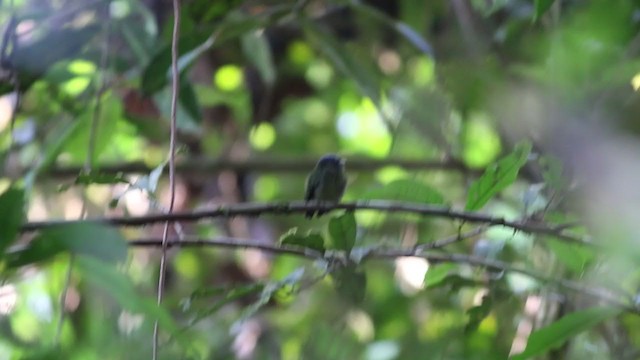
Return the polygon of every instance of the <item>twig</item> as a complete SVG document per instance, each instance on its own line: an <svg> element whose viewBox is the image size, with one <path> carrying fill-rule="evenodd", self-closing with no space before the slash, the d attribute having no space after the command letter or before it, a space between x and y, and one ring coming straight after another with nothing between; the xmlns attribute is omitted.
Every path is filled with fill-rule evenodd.
<svg viewBox="0 0 640 360"><path fill-rule="evenodd" d="M169 160L169 177L170 199L167 215L171 215L174 207L176 186L175 181L175 165L176 145L177 123L177 104L179 93L179 89L180 75L178 67L178 43L180 23L180 5L179 0L173 0L173 13L174 17L171 48L171 52L172 58L171 62L172 84L171 107L170 141ZM162 302L167 263L167 248L168 236L171 219L167 219L163 230L162 243L162 254L160 264L157 294L157 302L159 306ZM156 360L158 356L159 332L159 324L157 319L154 324L153 339L153 348L152 359Z"/></svg>
<svg viewBox="0 0 640 360"><path fill-rule="evenodd" d="M428 243L424 244L420 244L414 247L414 252L418 253L425 250L430 249L439 249L457 242L482 234L487 228L487 226L481 226L465 233L460 233L441 239Z"/></svg>
<svg viewBox="0 0 640 360"><path fill-rule="evenodd" d="M597 287L584 285L570 280L550 278L546 275L536 271L512 265L508 263L496 260L491 260L477 256L455 253L443 253L431 251L418 251L414 248L406 249L380 249L369 252L361 261L366 261L376 259L391 259L401 257L414 256L421 257L433 263L455 263L515 273L519 273L545 283L555 284L566 289L593 297L629 312L640 314L640 310L616 296L611 290ZM169 241L166 246L185 247L202 247L251 248L275 254L291 255L314 260L322 258L329 261L334 255L330 253L323 255L316 251L309 249L271 244L259 243L254 241L231 238L218 238L214 240L188 238L177 241ZM162 239L139 239L127 242L130 246L139 247L162 247Z"/></svg>
<svg viewBox="0 0 640 360"><path fill-rule="evenodd" d="M278 246L266 243L259 243L255 241L224 237L218 238L212 240L186 237L177 241L169 241L165 244L168 248L175 247L209 247L207 246L226 248L240 248L255 249L278 254L284 254L317 259L323 258L323 254L317 251L297 247L293 247L282 245ZM137 239L129 241L127 245L135 247L157 247L162 246L162 240L155 238L148 238L146 239Z"/></svg>
<svg viewBox="0 0 640 360"><path fill-rule="evenodd" d="M340 209L349 211L364 210L372 210L390 213L409 213L425 216L438 217L494 226L503 226L527 233L541 234L552 236L564 241L595 247L599 245L589 241L588 237L583 237L563 232L561 224L558 228L546 224L529 220L512 220L476 212L454 210L448 207L382 200L367 200L354 202L335 204L316 204L309 202L298 201L277 203L244 203L220 206L216 209L190 212L184 212L169 214L155 214L136 217L119 217L92 219L90 221L120 226L139 226L168 221L181 221L186 222L212 218L226 218L240 216L247 216L251 217L266 214L298 214L313 210L331 211ZM77 222L73 221L52 220L54 221L31 222L24 224L21 229L22 232L32 231Z"/></svg>

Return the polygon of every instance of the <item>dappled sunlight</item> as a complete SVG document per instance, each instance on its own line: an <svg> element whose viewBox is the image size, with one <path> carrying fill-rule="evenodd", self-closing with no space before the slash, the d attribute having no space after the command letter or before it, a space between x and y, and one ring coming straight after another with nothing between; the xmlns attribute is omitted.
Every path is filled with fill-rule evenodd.
<svg viewBox="0 0 640 360"><path fill-rule="evenodd" d="M395 274L402 292L408 295L414 294L423 289L424 287L424 279L429 268L429 264L425 259L414 257L403 257L395 260L396 269Z"/></svg>
<svg viewBox="0 0 640 360"><path fill-rule="evenodd" d="M184 358L397 360L404 359L635 359L640 353L639 261L640 257L640 141L639 4L630 0L538 1L342 1L254 2L169 1L160 6L139 0L87 1L20 0L3 4L0 13L0 148L0 359L44 358L180 359Z"/></svg>

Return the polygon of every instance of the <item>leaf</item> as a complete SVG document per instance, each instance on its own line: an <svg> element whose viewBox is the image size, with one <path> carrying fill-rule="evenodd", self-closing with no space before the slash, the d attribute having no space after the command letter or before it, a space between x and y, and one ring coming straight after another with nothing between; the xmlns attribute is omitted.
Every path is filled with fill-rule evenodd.
<svg viewBox="0 0 640 360"><path fill-rule="evenodd" d="M489 296L486 295L482 297L482 301L480 305L474 306L467 310L467 314L469 315L469 320L465 326L465 333L467 334L475 331L483 320L490 314L493 301Z"/></svg>
<svg viewBox="0 0 640 360"><path fill-rule="evenodd" d="M348 252L353 248L355 244L357 227L354 214L352 212L348 212L340 216L331 218L328 225L329 232L331 236L334 249L342 250Z"/></svg>
<svg viewBox="0 0 640 360"><path fill-rule="evenodd" d="M186 76L181 76L180 81L179 102L182 107L196 123L200 124L202 120L202 114L200 105L192 85L188 79L186 79Z"/></svg>
<svg viewBox="0 0 640 360"><path fill-rule="evenodd" d="M361 92L372 100L377 107L380 103L380 88L379 77L370 66L365 66L366 64L361 63L361 59L356 60L344 46L338 41L326 30L318 25L313 21L304 17L300 17L299 19L307 37L334 65L340 71L346 76L354 80Z"/></svg>
<svg viewBox="0 0 640 360"><path fill-rule="evenodd" d="M366 292L366 287L367 281L365 273L357 269L355 265L351 264L346 266L340 267L334 270L331 275L334 280L334 283L336 290L341 297L354 304L360 304L363 302Z"/></svg>
<svg viewBox="0 0 640 360"><path fill-rule="evenodd" d="M536 22L548 11L553 4L555 0L535 0L535 10L534 14L533 21Z"/></svg>
<svg viewBox="0 0 640 360"><path fill-rule="evenodd" d="M531 148L531 144L523 142L515 146L513 152L496 163L488 166L484 173L481 177L471 184L468 195L465 209L469 211L477 210L481 208L495 195L513 183L517 178L519 171L527 162Z"/></svg>
<svg viewBox="0 0 640 360"><path fill-rule="evenodd" d="M557 321L535 331L529 336L527 346L523 352L511 358L517 360L530 358L534 356L543 354L560 346L573 337L593 327L603 321L617 316L622 310L606 307L594 307L566 315Z"/></svg>
<svg viewBox="0 0 640 360"><path fill-rule="evenodd" d="M80 254L96 258L106 262L121 262L125 260L127 255L127 242L116 229L104 225L87 222L81 222L56 226L42 230L31 242L26 248L7 254L8 268L15 268L49 260L60 253L67 251L76 254Z"/></svg>
<svg viewBox="0 0 640 360"><path fill-rule="evenodd" d="M77 132L76 128L80 126L80 122L76 121L70 124L61 122L52 132L47 136L44 147L43 156L39 162L33 167L25 177L25 187L28 189L32 187L35 180L42 172L47 170L52 165L53 165L60 153L62 152L66 145L68 140Z"/></svg>
<svg viewBox="0 0 640 360"><path fill-rule="evenodd" d="M117 131L117 125L123 114L123 107L121 101L113 96L108 96L102 100L101 112L97 120L92 162L96 163L99 157L110 144ZM94 110L93 105L80 115L76 121L77 122L63 147L63 151L67 151L76 161L83 161L87 158L88 152L88 145L90 140L92 124L94 120Z"/></svg>
<svg viewBox="0 0 640 360"><path fill-rule="evenodd" d="M367 192L363 197L363 199L384 199L393 200L414 202L430 204L444 204L444 198L441 193L427 185L411 179L400 179L383 186Z"/></svg>
<svg viewBox="0 0 640 360"><path fill-rule="evenodd" d="M566 242L557 240L552 237L545 237L545 245L549 247L554 253L557 259L565 265L571 271L578 275L583 273L588 265L593 262L596 256L592 248L575 244L571 244Z"/></svg>
<svg viewBox="0 0 640 360"><path fill-rule="evenodd" d="M169 71L171 64L171 45L167 44L153 56L143 71L142 78L141 89L145 95L150 95L161 89L167 84L169 77ZM211 37L212 31L196 31L198 32L186 33L179 37L178 42L178 54L184 60L183 56L188 56L189 59L195 58L211 46L213 42ZM178 71L182 72L186 66L190 64L188 61L180 61L181 66Z"/></svg>
<svg viewBox="0 0 640 360"><path fill-rule="evenodd" d="M99 170L95 170L88 173L83 173L78 176L75 181L75 184L87 185L94 184L115 184L122 183L129 184L128 179L121 174L113 174L101 172Z"/></svg>
<svg viewBox="0 0 640 360"><path fill-rule="evenodd" d="M271 49L263 31L252 31L242 37L242 48L244 53L247 58L257 69L264 83L271 87L275 83L276 77L276 71L273 60Z"/></svg>
<svg viewBox="0 0 640 360"><path fill-rule="evenodd" d="M278 20L290 12L292 5L283 5L281 6L273 6L257 15L244 13L239 11L231 13L224 18L215 29L210 29L206 31L196 31L180 36L178 44L179 52L178 66L180 74L187 68L201 55L215 46L219 46L226 41L243 35L250 31L264 27ZM166 44L151 60L143 72L141 88L146 95L153 94L165 86L170 78L171 54L171 44Z"/></svg>
<svg viewBox="0 0 640 360"><path fill-rule="evenodd" d="M429 57L433 57L434 55L432 46L419 34L407 24L403 22L395 20L386 14L363 2L359 1L352 1L350 5L360 12L377 20L388 26L400 34L404 37L421 52Z"/></svg>
<svg viewBox="0 0 640 360"><path fill-rule="evenodd" d="M285 245L293 245L311 249L324 253L325 249L323 237L319 234L310 232L305 235L298 234L296 227L290 230L280 238L280 244Z"/></svg>
<svg viewBox="0 0 640 360"><path fill-rule="evenodd" d="M443 279L438 279L434 276L433 283L428 286L425 285L426 288L431 289L448 286L452 292L455 292L462 288L467 287L474 287L484 285L480 282L466 277L461 276L457 274L452 274L450 273L445 275Z"/></svg>
<svg viewBox="0 0 640 360"><path fill-rule="evenodd" d="M191 307L191 303L195 300L207 297L205 300L207 304L211 303L210 297L215 296L222 296L222 298L214 302L203 310L198 311L187 327L183 328L182 331L197 324L201 320L214 314L228 304L241 300L255 293L259 293L263 291L266 285L259 283L254 284L238 285L231 288L227 286L219 287L212 289L202 289L195 292L188 298L181 301L181 306L183 311L188 311Z"/></svg>
<svg viewBox="0 0 640 360"><path fill-rule="evenodd" d="M274 297L281 291L285 289L289 291L289 293L295 292L294 288L302 281L305 272L304 268L301 267L296 269L286 276L283 280L271 282L266 284L263 289L258 300L256 302L245 308L241 316L236 323L240 323L254 315Z"/></svg>
<svg viewBox="0 0 640 360"><path fill-rule="evenodd" d="M11 187L0 195L0 257L4 256L5 251L15 240L19 230L25 219L25 195L23 190Z"/></svg>
<svg viewBox="0 0 640 360"><path fill-rule="evenodd" d="M455 270L457 270L457 265L449 263L431 266L430 266L428 270L425 275L424 284L425 288L430 288L435 287L439 285Z"/></svg>
<svg viewBox="0 0 640 360"><path fill-rule="evenodd" d="M84 256L80 256L76 259L76 263L84 278L91 282L98 287L105 290L105 293L111 295L121 305L132 312L144 314L151 320L157 320L160 325L163 329L168 331L180 341L183 345L186 344L178 332L178 328L169 314L165 309L157 304L156 300L139 295L130 279L124 274L118 271L113 265L102 262L98 259Z"/></svg>

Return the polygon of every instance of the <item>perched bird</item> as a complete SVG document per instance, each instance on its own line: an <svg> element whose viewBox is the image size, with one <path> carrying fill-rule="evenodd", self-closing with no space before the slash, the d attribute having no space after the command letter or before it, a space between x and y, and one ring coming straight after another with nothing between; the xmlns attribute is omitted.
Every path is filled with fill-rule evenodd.
<svg viewBox="0 0 640 360"><path fill-rule="evenodd" d="M307 179L305 197L305 201L316 201L319 203L327 202L328 203L335 203L339 202L345 190L346 184L346 177L344 165L345 160L334 154L327 154L320 159ZM312 218L316 213L319 217L325 212L314 210L306 213L306 218Z"/></svg>

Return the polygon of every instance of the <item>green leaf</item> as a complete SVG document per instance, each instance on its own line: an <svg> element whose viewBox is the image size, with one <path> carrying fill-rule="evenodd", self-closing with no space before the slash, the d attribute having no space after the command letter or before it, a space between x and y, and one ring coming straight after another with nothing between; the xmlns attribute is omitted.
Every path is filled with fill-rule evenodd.
<svg viewBox="0 0 640 360"><path fill-rule="evenodd" d="M270 300L280 294L284 291L290 294L295 293L299 287L299 283L302 281L305 271L303 267L301 267L296 269L286 276L283 280L271 282L265 284L258 300L244 309L241 316L237 322L241 322L256 314L261 308L268 304Z"/></svg>
<svg viewBox="0 0 640 360"><path fill-rule="evenodd" d="M430 266L428 270L425 275L424 284L425 288L430 288L435 287L439 285L455 270L457 270L457 265L450 263L446 263L444 264Z"/></svg>
<svg viewBox="0 0 640 360"><path fill-rule="evenodd" d="M313 21L304 17L300 17L299 19L307 37L334 65L340 71L346 76L354 80L361 92L372 100L377 107L380 103L380 85L379 76L369 64L362 63L362 59L357 59L352 56L348 49L343 46L333 35Z"/></svg>
<svg viewBox="0 0 640 360"><path fill-rule="evenodd" d="M471 184L468 195L465 209L469 211L477 210L481 208L498 193L510 185L516 180L520 169L526 164L531 148L530 143L521 143L516 145L513 152L496 163L488 166L484 173L481 177Z"/></svg>
<svg viewBox="0 0 640 360"><path fill-rule="evenodd" d="M424 287L431 289L448 286L451 291L455 292L462 288L467 287L472 287L483 286L484 284L478 281L465 277L459 275L454 273L449 273L444 275L444 278L438 279L435 275L432 283Z"/></svg>
<svg viewBox="0 0 640 360"><path fill-rule="evenodd" d="M150 95L163 88L168 82L171 63L171 45L167 44L153 56L143 71L142 78L141 89L145 95ZM181 60L179 70L181 72L191 63L185 60L184 56L188 56L187 60L193 61L198 56L213 45L211 36L213 31L199 31L180 35L178 42L178 53Z"/></svg>
<svg viewBox="0 0 640 360"><path fill-rule="evenodd" d="M312 232L310 232L305 235L298 234L296 228L291 229L280 238L280 244L285 245L293 245L307 248L318 251L324 253L325 249L323 237L319 234Z"/></svg>
<svg viewBox="0 0 640 360"><path fill-rule="evenodd" d="M76 263L83 277L113 297L118 303L131 312L144 314L152 321L157 320L162 329L168 331L173 335L180 340L178 328L169 314L163 307L158 306L156 300L146 297L140 295L129 278L124 274L120 272L111 264L104 263L98 259L84 256L80 256L76 259Z"/></svg>
<svg viewBox="0 0 640 360"><path fill-rule="evenodd" d="M251 295L262 292L265 288L265 285L261 283L254 283L256 284L238 285L231 288L227 286L219 287L212 289L201 289L195 292L187 299L181 301L183 311L188 311L191 307L191 303L195 300L203 299L208 306L205 309L197 311L193 319L192 319L187 327L182 328L182 331L197 324L200 321L214 314L229 304L247 298ZM221 299L211 303L211 296L221 296Z"/></svg>
<svg viewBox="0 0 640 360"><path fill-rule="evenodd" d="M23 190L11 187L0 195L0 257L4 256L4 252L15 240L19 230L25 219L25 195Z"/></svg>
<svg viewBox="0 0 640 360"><path fill-rule="evenodd" d="M181 106L189 116L195 123L200 124L202 120L202 114L200 105L192 85L188 79L184 75L180 79L179 102Z"/></svg>
<svg viewBox="0 0 640 360"><path fill-rule="evenodd" d="M550 8L553 4L555 0L535 0L535 9L533 21L535 22L539 20Z"/></svg>
<svg viewBox="0 0 640 360"><path fill-rule="evenodd" d="M357 227L355 217L352 212L348 212L340 216L331 218L328 225L329 233L332 239L333 248L349 252L355 245Z"/></svg>
<svg viewBox="0 0 640 360"><path fill-rule="evenodd" d="M365 273L357 269L355 265L351 264L346 266L335 269L331 275L333 279L336 290L341 297L354 304L360 304L363 302L366 292L366 287L367 281Z"/></svg>
<svg viewBox="0 0 640 360"><path fill-rule="evenodd" d="M524 351L511 359L516 360L526 359L543 354L560 346L573 337L593 327L603 321L617 316L622 310L606 307L595 307L566 315L557 321L549 325L535 331L529 336L527 345Z"/></svg>
<svg viewBox="0 0 640 360"><path fill-rule="evenodd" d="M78 130L75 130L82 124L78 121L69 124L61 121L48 135L45 141L43 156L39 162L33 167L25 177L25 187L28 189L32 187L35 180L40 174L54 164L57 158L63 150L68 142Z"/></svg>
<svg viewBox="0 0 640 360"><path fill-rule="evenodd" d="M242 37L242 45L243 51L248 60L251 61L258 71L264 83L269 86L273 86L276 79L276 71L268 41L265 36L263 31L252 31Z"/></svg>
<svg viewBox="0 0 640 360"><path fill-rule="evenodd" d="M383 199L403 201L416 202L430 204L444 204L444 198L441 193L427 185L415 180L409 179L400 179L383 186L367 192L363 197L363 199Z"/></svg>
<svg viewBox="0 0 640 360"><path fill-rule="evenodd" d="M488 316L491 311L491 307L493 302L489 296L486 295L482 297L482 301L480 305L474 306L467 310L467 313L469 317L469 320L465 326L465 333L469 333L475 331L483 320Z"/></svg>
<svg viewBox="0 0 640 360"><path fill-rule="evenodd" d="M243 35L253 30L261 28L275 22L290 12L292 5L283 5L281 6L274 6L256 15L243 13L239 11L231 13L224 18L215 29L211 29L204 31L199 30L181 36L178 43L179 53L178 66L180 74L187 68L202 54L216 46L220 45L226 41ZM171 44L166 44L151 60L143 72L142 81L142 90L147 95L153 94L164 87L170 78L171 56Z"/></svg>
<svg viewBox="0 0 640 360"><path fill-rule="evenodd" d="M127 255L127 242L116 229L104 225L87 222L79 223L67 224L44 229L36 236L26 248L7 254L8 268L15 268L49 260L58 254L67 251L72 253L85 255L99 259L106 262L121 262L125 260Z"/></svg>
<svg viewBox="0 0 640 360"><path fill-rule="evenodd" d="M583 273L588 265L593 262L596 256L592 248L576 244L571 244L564 241L557 240L551 237L545 237L545 245L549 247L553 252L558 260L574 273L579 275Z"/></svg>
<svg viewBox="0 0 640 360"><path fill-rule="evenodd" d="M92 160L95 164L99 157L110 144L117 131L117 127L118 121L122 118L123 108L121 101L113 96L108 96L102 100L101 110L96 125L95 141ZM67 151L75 161L84 161L87 157L89 140L94 119L94 107L90 107L78 117L77 122L63 147L63 151Z"/></svg>
<svg viewBox="0 0 640 360"><path fill-rule="evenodd" d="M75 181L71 184L65 184L60 186L59 190L64 191L68 189L74 185L80 185L103 184L130 184L127 178L122 174L113 174L101 172L98 170L94 171L90 171L89 173L82 173L76 177Z"/></svg>

